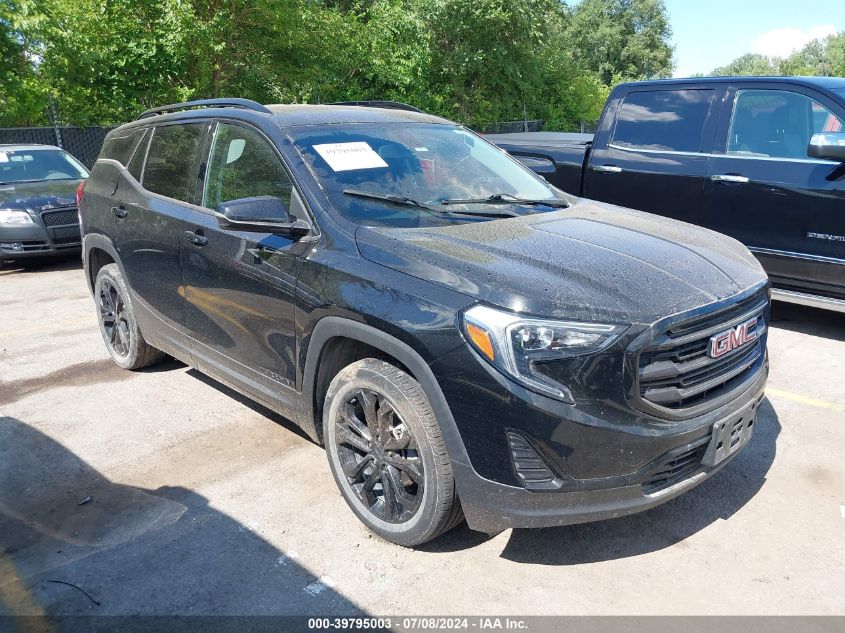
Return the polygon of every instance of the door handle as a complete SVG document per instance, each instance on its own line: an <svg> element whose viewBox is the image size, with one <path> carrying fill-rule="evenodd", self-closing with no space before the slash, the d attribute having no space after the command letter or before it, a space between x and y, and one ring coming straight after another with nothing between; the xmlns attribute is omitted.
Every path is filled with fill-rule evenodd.
<svg viewBox="0 0 845 633"><path fill-rule="evenodd" d="M200 247L205 246L208 242L208 238L201 234L190 231L185 231L184 236L187 241L193 245Z"/></svg>
<svg viewBox="0 0 845 633"><path fill-rule="evenodd" d="M718 182L731 183L744 184L749 182L749 178L744 176L731 174L717 174L710 177L712 181Z"/></svg>
<svg viewBox="0 0 845 633"><path fill-rule="evenodd" d="M621 173L623 168L613 165L595 165L594 168L595 171L601 173Z"/></svg>
<svg viewBox="0 0 845 633"><path fill-rule="evenodd" d="M121 205L119 206L115 206L111 207L111 211L113 215L119 219L124 219L128 216L128 211L125 206Z"/></svg>

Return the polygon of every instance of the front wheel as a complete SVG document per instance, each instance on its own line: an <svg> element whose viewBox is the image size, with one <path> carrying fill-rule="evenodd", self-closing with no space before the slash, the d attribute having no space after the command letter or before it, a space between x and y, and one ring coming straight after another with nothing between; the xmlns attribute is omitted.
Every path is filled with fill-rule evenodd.
<svg viewBox="0 0 845 633"><path fill-rule="evenodd" d="M385 539L403 546L419 545L433 539L458 524L463 517L457 497L452 469L436 417L420 384L405 372L384 361L368 358L354 363L341 370L329 386L323 412L323 436L332 473L347 504L369 529Z"/></svg>

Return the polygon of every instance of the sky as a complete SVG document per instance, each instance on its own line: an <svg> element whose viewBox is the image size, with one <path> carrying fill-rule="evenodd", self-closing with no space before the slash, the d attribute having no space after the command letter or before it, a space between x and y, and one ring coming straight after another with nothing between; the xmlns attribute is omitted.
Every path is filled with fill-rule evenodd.
<svg viewBox="0 0 845 633"><path fill-rule="evenodd" d="M671 22L675 52L675 77L682 77L697 73L706 73L746 53L759 53L770 56L784 57L813 39L845 29L845 0L664 0Z"/></svg>

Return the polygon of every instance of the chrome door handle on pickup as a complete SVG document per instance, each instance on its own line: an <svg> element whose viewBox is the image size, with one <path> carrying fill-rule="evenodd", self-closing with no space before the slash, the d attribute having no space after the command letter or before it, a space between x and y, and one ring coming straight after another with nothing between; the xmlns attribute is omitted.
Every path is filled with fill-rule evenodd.
<svg viewBox="0 0 845 633"><path fill-rule="evenodd" d="M184 236L187 241L193 245L199 247L205 246L209 242L208 238L200 233L196 233L191 231L185 231Z"/></svg>
<svg viewBox="0 0 845 633"><path fill-rule="evenodd" d="M717 182L733 183L744 184L749 182L749 178L744 176L739 175L727 174L717 174L710 177L711 180Z"/></svg>
<svg viewBox="0 0 845 633"><path fill-rule="evenodd" d="M594 171L602 173L621 173L623 168L614 165L594 165Z"/></svg>

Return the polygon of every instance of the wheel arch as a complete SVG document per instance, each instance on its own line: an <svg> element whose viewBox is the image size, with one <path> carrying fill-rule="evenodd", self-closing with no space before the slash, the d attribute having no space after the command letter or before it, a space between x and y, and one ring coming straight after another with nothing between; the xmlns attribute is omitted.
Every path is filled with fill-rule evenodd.
<svg viewBox="0 0 845 633"><path fill-rule="evenodd" d="M89 234L84 236L82 249L83 257L83 263L86 279L90 290L93 294L97 274L102 267L108 264L113 263L117 264L125 278L125 274L122 263L115 247L111 240L105 236L100 234Z"/></svg>
<svg viewBox="0 0 845 633"><path fill-rule="evenodd" d="M427 396L435 414L451 460L469 464L467 453L448 404L430 367L420 355L406 343L383 331L366 324L341 317L328 316L318 321L310 337L303 376L303 400L308 409L308 419L312 421L313 428L305 430L319 441L321 424L321 407L317 401L320 386L318 382L320 364L326 350L335 339L351 340L387 356L384 360L392 360L419 382Z"/></svg>

